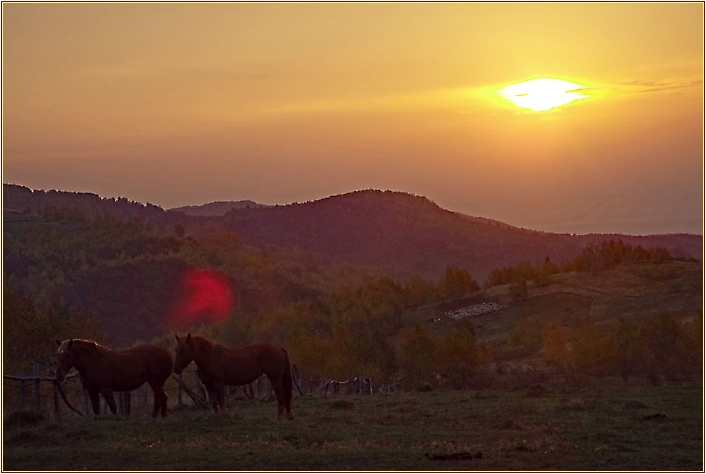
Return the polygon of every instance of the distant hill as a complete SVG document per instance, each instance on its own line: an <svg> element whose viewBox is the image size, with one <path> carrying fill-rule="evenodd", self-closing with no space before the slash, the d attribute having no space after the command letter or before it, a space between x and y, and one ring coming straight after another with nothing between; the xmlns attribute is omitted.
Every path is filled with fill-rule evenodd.
<svg viewBox="0 0 706 474"><path fill-rule="evenodd" d="M214 202L202 205L188 206L168 209L168 212L181 212L193 216L223 216L228 212L235 209L269 207L266 205L260 204L250 200L242 200L240 201Z"/></svg>
<svg viewBox="0 0 706 474"><path fill-rule="evenodd" d="M249 201L214 203L165 211L158 206L133 202L126 199L101 198L94 194L34 190L21 186L4 184L3 189L4 207L24 213L46 215L48 210L63 215L61 209L76 209L88 218L110 215L124 220L139 219L165 232L171 232L178 223L189 233L195 235L224 231L233 231L246 241L286 247L297 247L320 255L332 263L348 262L360 266L380 268L394 277L403 278L418 275L430 280L438 280L449 265L467 269L478 281L483 282L492 268L516 265L522 260L537 266L547 257L557 264L572 258L586 246L612 239L647 248L664 247L675 256L702 259L702 236L690 234L635 236L615 234L596 234L578 235L549 233L514 227L494 220L457 213L443 209L427 198L402 192L367 190L333 196L310 202L285 205L265 206ZM225 208L231 209L220 215Z"/></svg>
<svg viewBox="0 0 706 474"><path fill-rule="evenodd" d="M220 220L225 229L235 231L241 238L283 246L294 246L323 255L337 261L347 261L358 265L379 267L393 276L404 278L417 274L429 279L437 280L450 265L466 269L478 280L484 280L492 268L514 265L524 260L536 265L548 257L557 264L570 259L588 245L611 239L645 247L663 247L675 255L701 259L702 237L698 235L682 234L639 236L599 234L578 235L546 233L519 228L488 219L473 217L443 209L425 197L400 192L365 190L334 196L311 202L254 209L239 209L231 211Z"/></svg>
<svg viewBox="0 0 706 474"><path fill-rule="evenodd" d="M674 255L701 259L701 236L684 234L640 237L620 235L575 235L546 233L517 228L499 222L444 210L427 198L399 192L360 191L300 204L233 209L222 216L193 216L127 200L99 198L96 194L33 190L21 186L4 185L3 270L5 291L33 301L50 320L64 310L72 314L94 316L115 344L122 346L160 336L169 329L170 315L183 290L179 279L186 269L206 267L227 276L234 289L236 311L255 316L295 303L308 302L341 289L354 290L383 276L381 270L401 280L416 274L437 283L450 265L466 269L482 284L492 268L517 265L522 260L538 266L547 256L557 264L573 258L587 246L611 239L645 247L664 247ZM552 276L552 284L563 284L557 293L566 293L569 286L581 288L580 295L567 303L578 312L594 294L585 292L594 285L601 292L625 286L625 295L643 295L637 300L620 303L620 314L643 314L661 306L687 314L698 302L700 262L679 262L689 266L673 266L675 276L647 273L647 280L671 279L667 290L641 283L647 290L635 290L617 277L610 283L604 283L606 272L594 278L588 273L567 281L563 275ZM371 295L388 287L383 278ZM554 307L564 304L565 295L558 295ZM683 279L679 275L682 270L693 276ZM673 267L655 265L661 272ZM600 309L594 298L591 311ZM668 298L653 296L669 292ZM386 303L368 295L368 300Z"/></svg>
<svg viewBox="0 0 706 474"><path fill-rule="evenodd" d="M166 229L173 225L175 219L158 206L149 203L145 204L129 200L123 197L115 198L103 198L93 193L79 192L32 190L25 186L3 183L3 215L5 221L10 214L42 215L47 216L51 215L57 219L69 218L94 220L106 216L110 216L125 221L133 219L138 219L153 226L157 229Z"/></svg>

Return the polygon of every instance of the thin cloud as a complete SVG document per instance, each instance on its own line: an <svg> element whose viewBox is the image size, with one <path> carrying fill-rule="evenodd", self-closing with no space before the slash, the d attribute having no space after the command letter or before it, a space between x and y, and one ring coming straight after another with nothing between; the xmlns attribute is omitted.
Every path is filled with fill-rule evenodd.
<svg viewBox="0 0 706 474"><path fill-rule="evenodd" d="M694 79L696 80L680 81L676 80L668 81L646 81L638 80L620 83L620 86L622 86L623 90L638 93L651 93L672 90L677 90L703 85L703 79Z"/></svg>

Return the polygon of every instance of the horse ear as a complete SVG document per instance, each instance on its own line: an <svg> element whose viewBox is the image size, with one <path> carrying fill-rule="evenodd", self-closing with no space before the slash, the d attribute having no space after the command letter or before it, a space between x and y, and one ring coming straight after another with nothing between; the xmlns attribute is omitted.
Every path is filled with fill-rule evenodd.
<svg viewBox="0 0 706 474"><path fill-rule="evenodd" d="M57 340L55 340L58 346L61 346L61 340L60 342L57 338Z"/></svg>
<svg viewBox="0 0 706 474"><path fill-rule="evenodd" d="M72 347L74 340L72 339L70 340L68 345L69 349Z"/></svg>
<svg viewBox="0 0 706 474"><path fill-rule="evenodd" d="M93 342L93 347L96 348L97 348L97 346L96 342Z"/></svg>
<svg viewBox="0 0 706 474"><path fill-rule="evenodd" d="M189 332L186 338L186 343L187 345L191 345L192 340L191 335Z"/></svg>

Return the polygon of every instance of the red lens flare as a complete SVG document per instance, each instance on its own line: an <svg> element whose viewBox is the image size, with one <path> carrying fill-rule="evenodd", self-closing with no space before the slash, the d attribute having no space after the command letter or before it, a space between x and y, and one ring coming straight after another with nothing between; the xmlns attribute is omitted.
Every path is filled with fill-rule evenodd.
<svg viewBox="0 0 706 474"><path fill-rule="evenodd" d="M204 269L193 269L185 272L182 276L181 284L182 290L182 297L174 313L173 322L179 326L188 326L197 322L212 323L225 319L233 306L234 298L228 280L222 275L216 271Z"/></svg>

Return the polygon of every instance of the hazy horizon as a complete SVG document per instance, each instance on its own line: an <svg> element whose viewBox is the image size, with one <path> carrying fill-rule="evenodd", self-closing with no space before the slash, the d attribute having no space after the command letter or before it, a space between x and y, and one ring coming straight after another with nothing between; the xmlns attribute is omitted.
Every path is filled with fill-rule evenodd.
<svg viewBox="0 0 706 474"><path fill-rule="evenodd" d="M125 198L129 200L143 204L151 204L159 207L166 211L187 207L197 207L212 204L248 201L257 204L272 206L284 206L293 204L311 202L320 200L335 196L370 190L400 192L409 194L413 194L398 190L365 188L343 192L302 201L278 202L265 203L248 199L219 200L202 203L166 207L154 202L136 201L125 195L103 196L97 193L93 193L104 199L111 199ZM678 234L682 233L703 235L703 231L689 232L635 232L631 233L627 232L597 232L592 230L588 226L586 231L577 230L571 231L567 231L560 228L554 229L536 228L517 225L510 222L499 221L512 226L538 231L561 234L623 234L636 236L643 235ZM473 215L445 207L429 196L422 196L439 205L443 209L450 211L468 215L472 217L485 218L498 221L488 216ZM76 192L74 193L91 192L83 190L42 189L45 191ZM572 223L575 228L580 228L582 223L580 221ZM12 185L26 186L20 183L4 183ZM28 187L33 190L37 190L36 188Z"/></svg>
<svg viewBox="0 0 706 474"><path fill-rule="evenodd" d="M703 233L703 3L381 3L53 4L3 3L3 181L37 189L88 192L171 208L220 201L252 200L266 205L305 202L362 189L395 190L428 197L442 208L536 230L564 233L621 233L632 234ZM557 78L581 85L585 98L542 113L519 109L497 93L506 85L541 77Z"/></svg>

